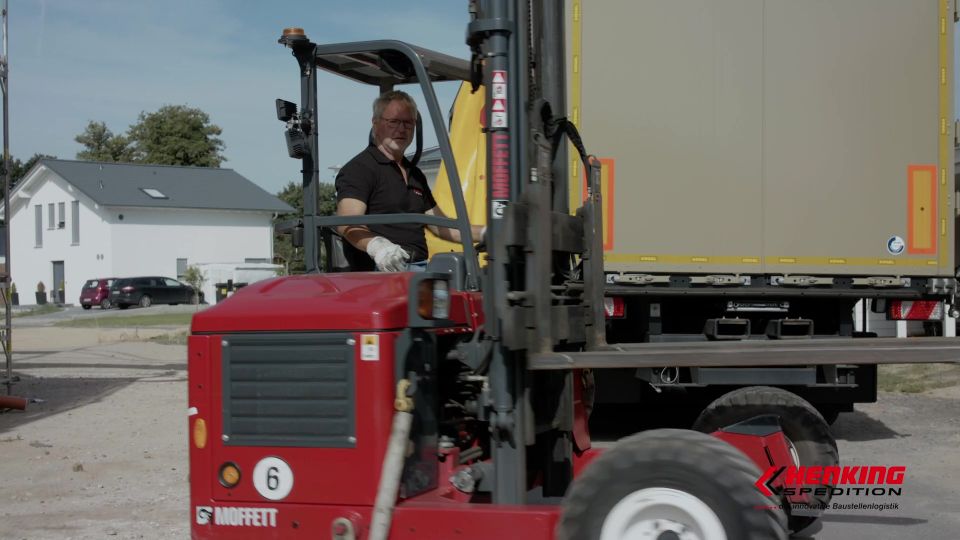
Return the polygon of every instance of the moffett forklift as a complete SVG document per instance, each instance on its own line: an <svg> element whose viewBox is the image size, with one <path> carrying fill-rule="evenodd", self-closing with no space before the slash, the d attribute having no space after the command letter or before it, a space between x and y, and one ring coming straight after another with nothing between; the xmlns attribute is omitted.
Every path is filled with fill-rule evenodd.
<svg viewBox="0 0 960 540"><path fill-rule="evenodd" d="M278 100L278 117L285 122L289 154L303 162L304 217L287 228L304 244L307 273L254 283L194 318L188 345L192 538L471 539L774 539L807 525L818 516L809 494L784 496L781 479L763 472L800 464L803 442L785 438L776 417L758 409L709 435L688 430L651 430L621 440L603 451L592 447L587 422L592 388L590 370L614 367L725 366L804 363L883 362L897 346L886 340L824 344L738 343L707 349L688 344L640 344L631 348L605 344L599 167L564 116L563 3L547 1L481 0L470 3L469 62L392 40L316 45L298 27L285 29L279 42L293 51L301 76L301 104ZM318 73L321 69L385 91L402 84L419 84L446 164L458 214L454 219L412 214L320 217L316 214L319 152ZM422 273L349 272L337 259L336 225L414 223L455 228L469 240L470 228L444 120L431 84L458 80L486 87L485 125L488 149L488 231L480 247L486 251L486 265L480 266L473 242L465 241L462 253L436 254ZM588 195L581 208L567 208L566 141L573 143L587 173ZM956 359L958 347L928 340L925 361ZM826 431L827 460L836 465L836 448ZM418 154L422 144L422 125L417 121Z"/></svg>

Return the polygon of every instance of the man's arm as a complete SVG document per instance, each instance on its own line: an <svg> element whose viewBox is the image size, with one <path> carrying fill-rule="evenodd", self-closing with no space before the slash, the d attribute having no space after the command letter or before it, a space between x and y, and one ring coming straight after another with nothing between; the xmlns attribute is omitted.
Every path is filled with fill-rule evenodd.
<svg viewBox="0 0 960 540"><path fill-rule="evenodd" d="M352 245L361 251L365 251L370 240L376 236L366 226L360 225L344 225L337 227L337 232ZM337 202L336 216L358 216L366 214L367 205L363 201L352 198L344 198Z"/></svg>
<svg viewBox="0 0 960 540"><path fill-rule="evenodd" d="M352 245L368 254L374 262L379 271L405 271L410 255L399 246L389 240L370 231L367 227L360 225L346 225L337 227L338 233ZM337 216L348 216L365 215L367 207L365 203L357 199L345 197L338 202L337 209Z"/></svg>
<svg viewBox="0 0 960 540"><path fill-rule="evenodd" d="M428 229L433 233L442 239L458 243L461 243L461 235L458 229L428 225ZM471 225L471 234L475 243L480 241L485 228L484 226L476 225ZM440 217L447 217L443 212L439 206L435 206L424 213L428 215Z"/></svg>

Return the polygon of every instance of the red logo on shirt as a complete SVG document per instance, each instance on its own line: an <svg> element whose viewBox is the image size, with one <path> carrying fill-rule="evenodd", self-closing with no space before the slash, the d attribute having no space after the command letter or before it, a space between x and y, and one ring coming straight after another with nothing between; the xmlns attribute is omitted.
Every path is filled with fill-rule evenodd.
<svg viewBox="0 0 960 540"><path fill-rule="evenodd" d="M423 193L420 189L413 187L411 187L411 190L417 195L421 197L423 197Z"/></svg>

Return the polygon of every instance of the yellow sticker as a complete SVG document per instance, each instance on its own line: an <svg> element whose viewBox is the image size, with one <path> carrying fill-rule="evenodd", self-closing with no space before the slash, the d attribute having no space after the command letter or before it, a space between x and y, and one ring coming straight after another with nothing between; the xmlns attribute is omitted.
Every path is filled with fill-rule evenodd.
<svg viewBox="0 0 960 540"><path fill-rule="evenodd" d="M361 334L361 360L368 361L379 361L380 357L379 342L379 335L373 334Z"/></svg>

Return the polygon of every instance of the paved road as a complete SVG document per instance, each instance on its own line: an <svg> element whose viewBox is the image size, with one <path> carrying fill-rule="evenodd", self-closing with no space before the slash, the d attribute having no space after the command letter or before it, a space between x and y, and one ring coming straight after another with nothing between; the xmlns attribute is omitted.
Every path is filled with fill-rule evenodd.
<svg viewBox="0 0 960 540"><path fill-rule="evenodd" d="M906 466L907 473L902 496L881 498L838 497L835 502L845 503L866 502L885 502L897 504L900 508L886 511L868 510L834 510L824 517L822 530L810 537L819 540L928 539L960 539L960 454L956 451L960 443L960 388L955 387L922 395L912 394L881 394L877 404L858 405L858 412L842 415L834 426L842 464Z"/></svg>

